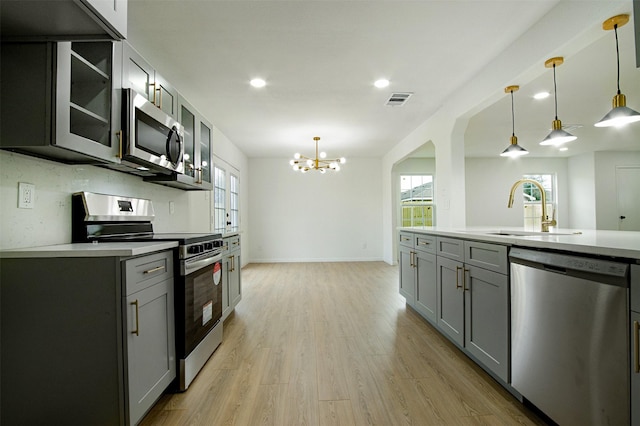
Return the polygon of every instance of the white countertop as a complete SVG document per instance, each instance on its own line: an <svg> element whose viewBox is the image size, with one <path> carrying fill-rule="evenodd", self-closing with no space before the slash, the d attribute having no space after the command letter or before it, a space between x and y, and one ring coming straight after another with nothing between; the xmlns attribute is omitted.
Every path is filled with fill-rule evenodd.
<svg viewBox="0 0 640 426"><path fill-rule="evenodd" d="M0 258L32 258L45 257L49 258L62 257L121 257L136 256L164 250L171 249L178 246L178 242L174 241L157 241L153 242L111 242L89 243L77 243L45 246L13 249L0 251Z"/></svg>
<svg viewBox="0 0 640 426"><path fill-rule="evenodd" d="M445 228L437 227L401 227L400 230L457 238L476 240L524 247L543 248L568 251L598 255L630 258L640 260L640 232L624 231L590 230L565 229L561 228L551 229L548 234L524 235L494 235L498 232L528 233L523 228L494 226L486 227Z"/></svg>

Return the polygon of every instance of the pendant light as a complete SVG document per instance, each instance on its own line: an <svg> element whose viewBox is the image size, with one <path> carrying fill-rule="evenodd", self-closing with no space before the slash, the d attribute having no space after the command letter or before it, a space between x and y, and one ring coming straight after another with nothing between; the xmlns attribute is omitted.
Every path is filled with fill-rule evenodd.
<svg viewBox="0 0 640 426"><path fill-rule="evenodd" d="M512 135L510 139L510 145L499 155L505 157L517 157L528 154L530 153L528 151L517 144L517 138L515 135L515 129L514 106L514 101L513 92L519 90L519 86L517 85L505 87L505 93L511 93L511 101L512 123Z"/></svg>
<svg viewBox="0 0 640 426"><path fill-rule="evenodd" d="M540 145L560 145L577 139L577 137L562 129L562 125L561 120L558 119L558 115L556 77L556 67L563 63L563 57L556 57L548 59L545 63L545 67L549 68L553 68L554 86L555 119L552 122L552 130L547 137L540 142Z"/></svg>
<svg viewBox="0 0 640 426"><path fill-rule="evenodd" d="M626 106L626 96L620 92L620 74L619 51L617 29L625 25L629 20L629 14L625 14L615 16L603 22L602 26L605 31L614 30L616 43L617 73L617 93L613 98L612 104L613 108L608 114L595 124L596 127L622 126L630 123L640 121L640 113Z"/></svg>

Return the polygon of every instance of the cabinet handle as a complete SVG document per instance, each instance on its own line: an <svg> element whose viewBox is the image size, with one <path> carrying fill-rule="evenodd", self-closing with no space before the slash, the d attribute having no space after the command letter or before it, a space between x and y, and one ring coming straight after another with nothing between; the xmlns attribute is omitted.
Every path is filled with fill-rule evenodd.
<svg viewBox="0 0 640 426"><path fill-rule="evenodd" d="M463 291L469 291L470 289L466 287L466 276L469 271L467 268L462 268L463 272Z"/></svg>
<svg viewBox="0 0 640 426"><path fill-rule="evenodd" d="M230 262L228 272L233 272L235 269L235 255L233 255L229 257Z"/></svg>
<svg viewBox="0 0 640 426"><path fill-rule="evenodd" d="M640 337L640 324L638 321L634 321L634 369L635 373L640 373L640 341L639 343Z"/></svg>
<svg viewBox="0 0 640 426"><path fill-rule="evenodd" d="M162 270L166 269L164 265L161 266L158 266L158 267L147 270L144 271L143 274L149 274Z"/></svg>
<svg viewBox="0 0 640 426"><path fill-rule="evenodd" d="M427 242L418 242L418 245L422 245L427 246L431 243Z"/></svg>
<svg viewBox="0 0 640 426"><path fill-rule="evenodd" d="M459 284L459 271L463 269L462 267L458 266L456 266L456 289L461 288L463 287Z"/></svg>
<svg viewBox="0 0 640 426"><path fill-rule="evenodd" d="M131 332L137 336L139 336L139 306L137 298L134 302L130 302L132 303L130 304L135 306L135 330Z"/></svg>
<svg viewBox="0 0 640 426"><path fill-rule="evenodd" d="M156 87L156 83L155 82L151 84L148 85L153 86L152 90L153 94L153 96L152 101L151 101L153 105L157 106L156 103L156 91L157 91Z"/></svg>
<svg viewBox="0 0 640 426"><path fill-rule="evenodd" d="M157 85L160 87L156 89L159 94L158 98L159 102L158 108L162 109L162 85Z"/></svg>
<svg viewBox="0 0 640 426"><path fill-rule="evenodd" d="M122 159L123 157L123 132L124 131L120 130L118 132L118 137L119 149L117 158Z"/></svg>

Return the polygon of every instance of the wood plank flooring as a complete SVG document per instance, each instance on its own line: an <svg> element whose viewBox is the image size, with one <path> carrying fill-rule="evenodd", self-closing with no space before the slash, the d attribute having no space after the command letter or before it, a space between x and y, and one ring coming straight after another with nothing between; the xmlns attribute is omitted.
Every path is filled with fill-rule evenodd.
<svg viewBox="0 0 640 426"><path fill-rule="evenodd" d="M225 323L223 342L185 393L164 395L142 421L142 425L502 425L540 425L544 423L506 391L405 304L398 292L398 268L382 262L304 263L251 264L242 269L243 299Z"/></svg>

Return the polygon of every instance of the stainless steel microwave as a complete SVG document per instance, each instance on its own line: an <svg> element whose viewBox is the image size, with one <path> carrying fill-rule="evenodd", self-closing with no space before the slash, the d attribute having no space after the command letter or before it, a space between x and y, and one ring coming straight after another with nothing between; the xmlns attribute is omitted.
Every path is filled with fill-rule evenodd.
<svg viewBox="0 0 640 426"><path fill-rule="evenodd" d="M124 89L122 94L123 110L123 132L121 146L122 151L120 156L123 163L134 163L140 171L147 169L151 172L168 174L184 172L184 128L177 120L167 114L152 103L145 97L130 89Z"/></svg>

